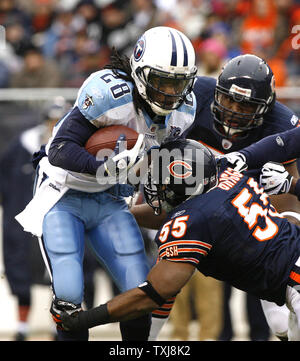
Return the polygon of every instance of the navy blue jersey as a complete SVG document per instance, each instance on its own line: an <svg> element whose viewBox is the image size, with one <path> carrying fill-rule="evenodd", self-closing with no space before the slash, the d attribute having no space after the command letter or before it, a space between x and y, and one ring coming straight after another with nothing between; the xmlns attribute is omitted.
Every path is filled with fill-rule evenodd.
<svg viewBox="0 0 300 361"><path fill-rule="evenodd" d="M275 302L279 305L284 304L286 287L290 272L300 254L300 228L278 214L270 202L268 197L253 178L244 175L229 168L225 167L219 177L219 182L217 187L205 194L197 196L183 203L171 212L158 232L155 239L159 249L159 258L172 261L191 263L203 274L229 283L237 288L250 293L262 299Z"/></svg>
<svg viewBox="0 0 300 361"><path fill-rule="evenodd" d="M271 135L241 150L241 153L246 156L247 163L250 168L257 167L262 167L266 162L271 161L279 162L281 163L289 159L296 158L300 158L300 126L292 129L278 134Z"/></svg>
<svg viewBox="0 0 300 361"><path fill-rule="evenodd" d="M237 139L233 142L230 141L216 132L214 126L213 115L211 111L211 106L214 100L214 93L216 84L216 80L214 78L206 77L197 77L193 91L196 97L197 105L195 120L193 124L184 135L188 138L199 141L210 148L215 154L224 154L242 149L265 137L294 128L298 123L298 118L288 107L277 101L271 111L264 116L263 125L248 132L248 136L243 139ZM258 172L252 171L249 175L255 176ZM284 163L287 164L295 160L291 160Z"/></svg>

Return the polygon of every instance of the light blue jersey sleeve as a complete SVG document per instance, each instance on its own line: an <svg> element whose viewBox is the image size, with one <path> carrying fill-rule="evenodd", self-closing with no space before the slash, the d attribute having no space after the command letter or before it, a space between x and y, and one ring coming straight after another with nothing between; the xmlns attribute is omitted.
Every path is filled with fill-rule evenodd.
<svg viewBox="0 0 300 361"><path fill-rule="evenodd" d="M101 126L101 119L105 120L105 115L112 110L123 109L132 102L132 92L133 84L122 79L117 76L109 69L101 70L90 75L85 81L79 90L75 104L83 115L88 120L94 125ZM107 124L103 124L104 127Z"/></svg>
<svg viewBox="0 0 300 361"><path fill-rule="evenodd" d="M192 91L186 98L182 105L179 107L178 111L183 112L189 114L194 118L195 118L197 104L195 95Z"/></svg>
<svg viewBox="0 0 300 361"><path fill-rule="evenodd" d="M167 132L166 136L175 136L183 134L192 125L195 119L196 109L196 99L193 92L187 96L185 100L179 108L175 110L166 117Z"/></svg>

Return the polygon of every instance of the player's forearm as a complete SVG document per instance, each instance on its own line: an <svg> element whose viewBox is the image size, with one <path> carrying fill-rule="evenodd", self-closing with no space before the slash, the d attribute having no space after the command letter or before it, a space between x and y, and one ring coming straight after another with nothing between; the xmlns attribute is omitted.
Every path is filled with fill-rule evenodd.
<svg viewBox="0 0 300 361"><path fill-rule="evenodd" d="M50 148L48 158L50 163L55 166L68 170L80 173L87 173L95 175L99 166L103 163L96 160L94 156L89 154L84 148L74 143L70 142L57 143L59 144L53 143Z"/></svg>
<svg viewBox="0 0 300 361"><path fill-rule="evenodd" d="M119 295L111 300L107 304L109 315L111 322L119 321L123 321L136 318L141 316L152 311L159 306L152 300L142 291L138 288L134 288L124 293Z"/></svg>
<svg viewBox="0 0 300 361"><path fill-rule="evenodd" d="M124 321L137 318L150 312L159 306L147 296L144 292L137 288L135 288L117 296L107 303L86 311L80 312L76 321L76 327L80 329L91 328L100 325L120 321ZM72 323L72 318L68 320ZM69 328L72 324L68 324Z"/></svg>
<svg viewBox="0 0 300 361"><path fill-rule="evenodd" d="M262 167L266 162L273 161L281 163L291 160L300 156L300 127L298 127L285 132L268 136L257 142L239 151L246 156L247 164L250 169L254 169Z"/></svg>
<svg viewBox="0 0 300 361"><path fill-rule="evenodd" d="M137 205L131 208L130 210L131 212L134 216L139 226L144 228L155 229L159 229L161 226L166 216L166 212L162 211L161 215L157 216L154 214L154 210L147 204L140 204L142 205Z"/></svg>

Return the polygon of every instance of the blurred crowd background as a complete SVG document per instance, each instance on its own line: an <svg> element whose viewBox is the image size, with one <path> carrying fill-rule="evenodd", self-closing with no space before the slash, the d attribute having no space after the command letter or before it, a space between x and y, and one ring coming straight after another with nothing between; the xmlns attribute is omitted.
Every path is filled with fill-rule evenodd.
<svg viewBox="0 0 300 361"><path fill-rule="evenodd" d="M266 59L275 74L277 87L300 86L300 50L292 48L293 40L297 44L297 34L292 33L293 26L300 24L300 0L120 0L0 0L0 23L6 30L6 47L0 49L0 88L78 88L89 74L99 69L107 63L113 47L129 56L137 39L146 29L160 25L171 26L184 32L192 41L195 47L200 75L217 76L224 62L233 57L242 53L253 53ZM0 110L14 120L2 121L2 128L8 136L1 132L1 144L5 145L15 127L38 121L37 114L33 115L26 109L21 108L23 121L19 121L18 112L14 110L22 105L20 103L12 105L13 99L3 107L0 96ZM299 100L291 103L295 111L300 112ZM13 106L15 115L9 110Z"/></svg>
<svg viewBox="0 0 300 361"><path fill-rule="evenodd" d="M216 75L222 62L241 53L253 53L263 57L268 61L276 74L277 86L300 85L299 51L291 48L292 26L300 24L300 1L292 0L118 0L0 0L0 22L6 29L7 48L0 55L1 66L0 79L0 87L79 87L87 76L107 63L112 47L129 56L137 39L147 28L160 25L171 26L184 32L192 41L196 50L200 74Z"/></svg>
<svg viewBox="0 0 300 361"><path fill-rule="evenodd" d="M275 75L277 88L288 87L300 87L300 0L0 0L0 31L5 29L6 45L0 44L0 156L27 130L40 124L47 125L50 118L49 104L44 101L26 100L26 90L22 101L16 99L16 95L20 93L20 88L55 88L58 96L60 88L71 88L77 90L91 73L98 70L108 63L113 48L124 54L130 56L136 41L143 32L152 27L162 25L179 29L190 38L195 48L199 75L217 77L224 63L233 57L245 53L255 54L265 59L271 67ZM12 179L17 179L21 169L33 179L33 170L30 164L31 153L27 153L26 160L27 169L19 164L13 166L17 175L12 174ZM288 105L300 116L300 95L292 99L288 97L278 99ZM10 182L7 171L0 173L0 185L5 179L8 187L16 186L21 192L20 182ZM16 158L16 152L11 146L11 152L7 159L8 168L12 168L11 159ZM3 95L16 88L9 97ZM21 199L16 190L15 199ZM7 193L1 185L1 193ZM33 146L32 137L28 143ZM17 258L12 249L13 259ZM35 248L35 258L39 251ZM15 223L11 228L17 228Z"/></svg>

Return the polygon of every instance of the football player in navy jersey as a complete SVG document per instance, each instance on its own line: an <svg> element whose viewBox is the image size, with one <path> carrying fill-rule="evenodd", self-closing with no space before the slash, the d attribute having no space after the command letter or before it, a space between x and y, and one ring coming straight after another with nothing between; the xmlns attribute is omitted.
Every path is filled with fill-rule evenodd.
<svg viewBox="0 0 300 361"><path fill-rule="evenodd" d="M197 69L195 65L195 54L192 44L184 34L174 29L166 27L158 27L147 30L138 40L131 58L117 54L113 55L111 64L89 76L80 88L73 108L58 122L38 164L36 191L32 200L16 218L25 230L39 237L42 252L51 277L54 295L51 312L57 325L59 340L88 340L88 330L77 332L67 332L60 327L59 310L80 310L83 297L83 278L82 265L85 235L97 259L106 268L120 290L124 291L138 285L146 276L150 266L145 253L143 239L139 228L133 216L128 209L125 198L133 195L134 187L130 184L125 183L127 172L136 162L141 153L159 145L162 139L173 134L181 135L193 122L196 104L192 90ZM135 146L130 150L121 150L121 145L125 138L121 135L118 141L113 156L99 159L87 152L84 147L88 139L100 128L113 125L125 125L137 131L139 136ZM131 322L121 324L122 340L148 340L151 321L149 314Z"/></svg>
<svg viewBox="0 0 300 361"><path fill-rule="evenodd" d="M290 193L296 195L299 201L300 199L300 179L293 176L280 164L274 162L283 162L289 159L298 158L300 155L300 126L287 131L269 136L237 152L233 152L226 155L226 157L235 169L240 170L245 170L248 168L255 168L262 167L260 178L260 183L269 195ZM300 219L300 215L296 218Z"/></svg>
<svg viewBox="0 0 300 361"><path fill-rule="evenodd" d="M197 102L195 121L191 127L185 132L187 138L196 140L206 145L217 155L238 151L270 135L282 132L296 127L299 122L298 118L292 110L276 100L275 85L276 80L271 69L264 60L254 55L246 54L235 57L226 64L217 80L206 77L197 77L193 90L195 94ZM280 212L290 210L300 211L299 205L293 197L289 196L272 197L272 202ZM284 163L287 170L295 176L299 176L295 159L290 159ZM250 175L256 177L260 174L260 169L249 168Z"/></svg>
<svg viewBox="0 0 300 361"><path fill-rule="evenodd" d="M290 312L288 336L289 340L300 340L300 297L299 291L300 269L300 228L281 216L272 205L268 196L254 179L232 169L226 158L221 159L218 163L210 150L204 146L192 140L179 139L162 144L161 150L167 150L171 156L167 160L166 167L162 167L157 157L148 174L148 182L144 187L145 197L148 204L158 214L165 211L167 215L155 238L159 252L159 260L149 273L144 283L91 310L80 312L61 312L62 326L67 329L80 330L111 322L135 318L154 309L176 295L188 281L196 269L205 275L227 282L239 289L281 306L286 304ZM160 169L159 176L153 176L152 169Z"/></svg>
<svg viewBox="0 0 300 361"><path fill-rule="evenodd" d="M276 80L271 69L265 61L254 55L246 54L235 57L226 64L217 80L207 77L197 77L194 88L197 104L195 121L187 133L187 138L194 139L209 147L217 155L225 154L237 151L269 135L295 128L298 123L298 118L292 110L276 100L275 85ZM266 339L268 334L259 301L249 295L247 301L250 330L253 335L253 339ZM272 203L279 212L292 211L300 214L300 205L295 197L289 195L271 196ZM298 176L296 160L292 158L287 160L284 164L287 170L294 176ZM260 168L249 167L248 174L259 180ZM225 285L224 313L229 312L227 293L230 293L230 288ZM227 322L228 330L223 330L220 338L229 339L231 331L230 326Z"/></svg>

